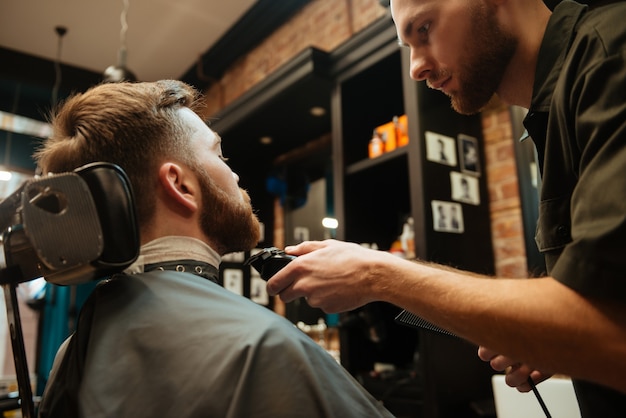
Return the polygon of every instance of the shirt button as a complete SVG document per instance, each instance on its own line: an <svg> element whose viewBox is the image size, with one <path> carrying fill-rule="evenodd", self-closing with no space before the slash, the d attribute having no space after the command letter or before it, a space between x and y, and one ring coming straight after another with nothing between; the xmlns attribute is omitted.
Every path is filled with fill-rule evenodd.
<svg viewBox="0 0 626 418"><path fill-rule="evenodd" d="M562 238L567 238L569 235L569 230L567 226L563 225L559 225L556 230L558 236Z"/></svg>

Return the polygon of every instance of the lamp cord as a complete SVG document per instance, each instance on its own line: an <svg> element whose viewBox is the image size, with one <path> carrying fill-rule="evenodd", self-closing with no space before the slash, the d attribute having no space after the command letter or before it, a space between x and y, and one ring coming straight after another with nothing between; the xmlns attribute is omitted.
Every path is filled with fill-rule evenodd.
<svg viewBox="0 0 626 418"><path fill-rule="evenodd" d="M55 30L58 35L57 53L56 58L54 63L55 73L55 82L52 91L52 106L55 107L58 101L58 96L62 78L61 69L61 57L63 38L67 31L66 27L60 26L56 26Z"/></svg>
<svg viewBox="0 0 626 418"><path fill-rule="evenodd" d="M127 16L129 8L129 0L123 0L124 7L121 13L120 20L121 24L120 37L120 49L118 55L118 67L126 67L126 55L127 51L126 42L126 35L128 27L127 20Z"/></svg>

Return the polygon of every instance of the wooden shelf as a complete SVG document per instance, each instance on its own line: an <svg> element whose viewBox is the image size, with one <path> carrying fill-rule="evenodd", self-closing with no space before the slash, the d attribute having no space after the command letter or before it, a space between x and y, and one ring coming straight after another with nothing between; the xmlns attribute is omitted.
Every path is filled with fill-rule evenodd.
<svg viewBox="0 0 626 418"><path fill-rule="evenodd" d="M407 147L401 147L394 150L381 155L377 157L365 160L360 161L356 163L352 164L346 168L345 174L350 175L358 173L362 171L370 169L407 155L408 151Z"/></svg>

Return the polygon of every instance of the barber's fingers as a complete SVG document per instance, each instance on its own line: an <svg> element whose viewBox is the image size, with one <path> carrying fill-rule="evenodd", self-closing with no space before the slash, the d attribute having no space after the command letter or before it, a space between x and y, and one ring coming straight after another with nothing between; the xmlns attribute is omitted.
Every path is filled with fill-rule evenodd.
<svg viewBox="0 0 626 418"><path fill-rule="evenodd" d="M493 358L499 354L500 353L498 353L483 346L479 346L478 351L478 357L482 360L486 362L488 362Z"/></svg>
<svg viewBox="0 0 626 418"><path fill-rule="evenodd" d="M518 363L510 366L505 369L505 381L508 386L516 388L519 392L527 392L532 389L528 383L528 379L533 371L533 369L523 364Z"/></svg>
<svg viewBox="0 0 626 418"><path fill-rule="evenodd" d="M495 370L505 373L505 381L508 386L516 388L519 392L527 392L532 389L528 383L528 379L533 374L534 370L528 366L503 355L496 354L492 351L482 347L479 350L479 357L485 361L489 361L491 367Z"/></svg>
<svg viewBox="0 0 626 418"><path fill-rule="evenodd" d="M310 271L307 267L309 263L301 257L329 245L328 241L306 241L297 245L285 247L285 252L290 255L294 255L299 257L289 263L268 280L266 290L270 296L280 295L281 300L287 303L306 295L302 293L302 290L298 291L294 290L294 285L298 280L307 275Z"/></svg>
<svg viewBox="0 0 626 418"><path fill-rule="evenodd" d="M506 368L518 364L518 361L500 354L494 351L482 346L480 346L478 350L478 355L480 359L484 361L489 362L492 368L497 371L505 371Z"/></svg>
<svg viewBox="0 0 626 418"><path fill-rule="evenodd" d="M280 295L281 300L287 303L301 297L306 296L303 292L302 286L295 286L299 280L310 274L310 264L302 257L297 257L286 265L267 281L266 290L270 296Z"/></svg>
<svg viewBox="0 0 626 418"><path fill-rule="evenodd" d="M534 368L482 346L478 348L478 355L481 360L488 362L493 369L505 373L505 381L508 386L516 388L519 392L528 392L533 390L528 382L529 376L536 385L552 376L552 372L540 371Z"/></svg>
<svg viewBox="0 0 626 418"><path fill-rule="evenodd" d="M489 361L490 365L494 370L499 371L507 371L507 369L516 368L520 363L513 359L503 355L497 355Z"/></svg>
<svg viewBox="0 0 626 418"><path fill-rule="evenodd" d="M286 303L288 303L297 298L296 296L291 294L288 289L293 285L293 276L288 275L286 270L290 266L287 266L273 276L267 281L266 290L269 295L272 296L280 295L281 300ZM290 264L294 262L292 261Z"/></svg>
<svg viewBox="0 0 626 418"><path fill-rule="evenodd" d="M304 295L293 290L293 288L291 285L282 289L278 292L270 291L269 288L270 282L268 282L268 295L273 296L278 295L284 303L289 303L299 298L304 296Z"/></svg>
<svg viewBox="0 0 626 418"><path fill-rule="evenodd" d="M285 247L285 252L291 255L300 256L311 252L328 246L332 244L334 240L327 240L323 241L305 241L297 245L289 246Z"/></svg>
<svg viewBox="0 0 626 418"><path fill-rule="evenodd" d="M517 388L520 391L525 392L531 390L531 389L527 382L528 377L532 371L517 361L489 349L481 346L478 351L478 355L481 360L488 362L494 371L505 372L505 381L509 386Z"/></svg>

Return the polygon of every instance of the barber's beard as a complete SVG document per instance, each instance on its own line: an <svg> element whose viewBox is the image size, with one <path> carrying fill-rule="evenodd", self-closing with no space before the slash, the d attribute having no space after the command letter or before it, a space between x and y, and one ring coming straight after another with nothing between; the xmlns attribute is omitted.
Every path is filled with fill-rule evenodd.
<svg viewBox="0 0 626 418"><path fill-rule="evenodd" d="M243 199L231 196L215 185L211 178L206 174L198 173L204 208L200 218L200 226L205 235L209 238L214 249L221 255L232 252L245 251L252 249L258 244L260 237L260 226L259 221L253 211L248 194L240 189Z"/></svg>
<svg viewBox="0 0 626 418"><path fill-rule="evenodd" d="M467 37L469 43L464 47L465 55L461 61L460 70L453 74L443 69L428 80L432 82L443 77L456 76L459 82L459 89L450 93L452 108L459 113L468 115L478 113L488 103L496 92L503 78L505 72L517 47L518 42L516 38L499 26L494 11L490 8L485 7L483 3L476 2L476 6L472 8L472 35Z"/></svg>

